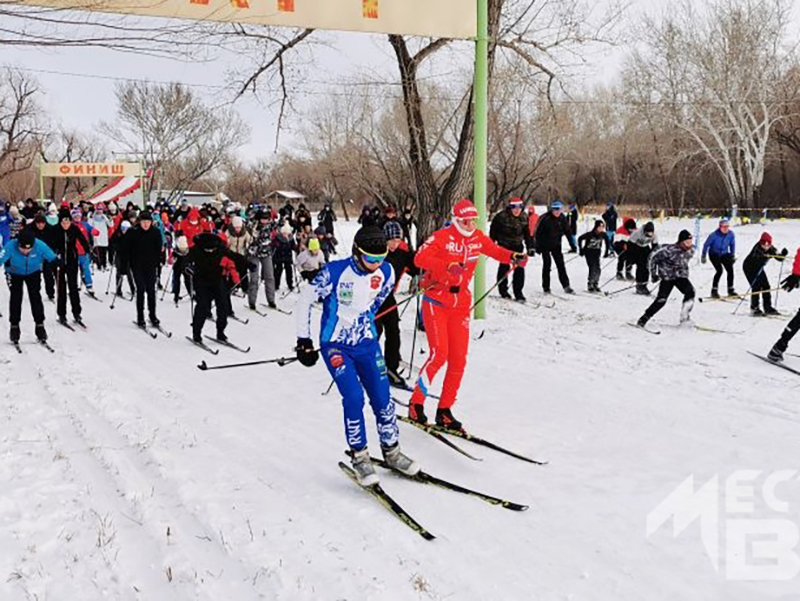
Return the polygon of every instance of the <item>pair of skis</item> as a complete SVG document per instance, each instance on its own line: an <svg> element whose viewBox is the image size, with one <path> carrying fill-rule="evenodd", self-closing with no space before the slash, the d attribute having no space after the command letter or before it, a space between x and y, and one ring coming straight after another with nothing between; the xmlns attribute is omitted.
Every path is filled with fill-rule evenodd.
<svg viewBox="0 0 800 601"><path fill-rule="evenodd" d="M384 460L371 457L371 461L378 466L391 471L395 474L406 479L423 484L434 486L476 498L493 505L514 511L526 511L528 506L513 502L464 487L446 480L433 476L423 471L419 471L415 476L409 476L390 468ZM358 482L355 472L343 462L339 462L340 469L355 483L370 494L406 525L425 539L430 541L436 538L409 514L378 484L367 487L363 486Z"/></svg>
<svg viewBox="0 0 800 601"><path fill-rule="evenodd" d="M242 353L250 353L251 347L243 348L228 341L223 341L213 337L205 336L205 338L223 346ZM186 339L199 348L215 356L219 354L220 350L212 348L205 343L200 341L195 341L191 336L186 336Z"/></svg>
<svg viewBox="0 0 800 601"><path fill-rule="evenodd" d="M156 339L159 332L168 339L172 337L172 332L167 331L160 325L152 325L149 327L146 325L142 325L135 321L133 323L136 327L144 332L149 335L152 339Z"/></svg>
<svg viewBox="0 0 800 601"><path fill-rule="evenodd" d="M49 345L49 343L45 340L37 340L37 344L41 345L51 353L56 353L55 349ZM19 342L12 342L11 343L19 354L23 354L23 350Z"/></svg>
<svg viewBox="0 0 800 601"><path fill-rule="evenodd" d="M750 354L760 359L765 362L785 370L796 375L800 376L800 369L796 369L782 362L772 360L765 356L755 353L751 351L746 351Z"/></svg>

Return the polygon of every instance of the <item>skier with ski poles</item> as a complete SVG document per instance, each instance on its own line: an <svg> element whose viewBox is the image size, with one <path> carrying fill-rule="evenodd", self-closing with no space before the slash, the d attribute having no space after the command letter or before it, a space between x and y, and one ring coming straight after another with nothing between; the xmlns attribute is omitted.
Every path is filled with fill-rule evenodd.
<svg viewBox="0 0 800 601"><path fill-rule="evenodd" d="M10 339L15 345L19 343L20 333L21 309L24 290L27 286L29 300L34 321L36 338L41 342L47 342L47 335L44 324L45 316L41 295L41 271L45 262L56 263L57 257L47 244L35 237L30 229L25 229L14 239L8 242L4 247L0 247L0 266L5 265L10 287Z"/></svg>
<svg viewBox="0 0 800 601"><path fill-rule="evenodd" d="M203 326L211 314L211 302L216 305L216 339L224 342L228 341L225 331L228 320L228 313L226 306L223 273L226 268L236 271L233 261L234 255L227 247L225 242L218 236L209 232L204 232L195 236L188 258L193 266L192 272L193 276L192 287L196 304L194 310L192 326L193 333L192 340L197 345L203 344L202 335Z"/></svg>
<svg viewBox="0 0 800 601"><path fill-rule="evenodd" d="M415 253L409 249L403 240L404 235L401 225L395 220L385 222L383 231L387 241L388 253L386 261L394 269L395 282L391 292L381 306L378 313L380 317L376 319L378 337L385 333L384 354L388 376L391 385L403 389L409 389L408 384L399 374L401 357L400 318L395 292L401 281L403 274L407 273L413 277L419 274L419 270L414 263Z"/></svg>
<svg viewBox="0 0 800 601"><path fill-rule="evenodd" d="M562 250L562 237L567 236L569 232L569 220L562 214L563 204L557 200L552 203L548 212L539 218L536 228L535 237L535 249L543 258L542 271L542 287L545 294L550 294L550 275L552 263L555 262L559 279L565 293L574 295L574 290L572 289L565 265Z"/></svg>
<svg viewBox="0 0 800 601"><path fill-rule="evenodd" d="M773 346L768 355L769 360L775 362L782 362L786 351L790 342L800 329L800 309L797 313L791 320L783 331L780 338ZM783 289L788 293L792 291L800 286L800 248L799 248L794 260L792 272L781 284Z"/></svg>
<svg viewBox="0 0 800 601"><path fill-rule="evenodd" d="M66 316L67 306L67 292L69 292L69 299L73 317L75 322L82 325L81 312L79 274L79 254L78 247L80 246L84 254L90 253L90 246L82 230L73 222L73 218L68 209L62 209L59 213L59 225L54 229L52 238L53 244L52 250L59 256L60 260L57 270L57 310L59 323L69 327Z"/></svg>
<svg viewBox="0 0 800 601"><path fill-rule="evenodd" d="M584 256L589 270L587 288L588 292L600 292L599 280L602 272L600 263L603 246L607 241L605 223L601 220L596 220L592 230L582 235L578 238L579 256Z"/></svg>
<svg viewBox="0 0 800 601"><path fill-rule="evenodd" d="M730 229L730 220L725 217L720 220L718 228L708 236L704 245L700 261L705 265L707 258L711 260L715 273L712 284L711 298L719 298L718 285L724 269L727 273L727 282L728 296L737 296L734 287L734 271L733 266L736 260L735 253L736 248L735 235Z"/></svg>
<svg viewBox="0 0 800 601"><path fill-rule="evenodd" d="M533 239L528 230L528 220L524 213L524 201L519 198L513 198L509 202L507 207L492 219L489 235L492 240L503 248L516 252L524 253L526 248L533 249ZM525 275L525 270L519 268L514 270L513 277L513 292L515 300L522 303L527 302L524 295ZM507 264L501 262L498 266L496 281L500 283L498 287L501 298L511 299L508 289L508 279L506 275L511 267Z"/></svg>
<svg viewBox="0 0 800 601"><path fill-rule="evenodd" d="M31 231L34 237L48 245L52 251L53 245L52 239L55 226L49 224L44 215L40 213L35 216L33 223L26 228ZM46 293L49 300L55 302L55 267L53 262L44 262L42 266L42 276L44 280Z"/></svg>
<svg viewBox="0 0 800 601"><path fill-rule="evenodd" d="M778 311L772 307L771 286L765 271L766 264L773 257L782 262L788 254L788 249L784 248L779 255L773 244L773 240L769 232L763 232L760 238L743 262L743 270L750 284L748 292L752 292L751 299L751 312L752 316L779 315ZM764 311L760 309L759 299L763 299Z"/></svg>
<svg viewBox="0 0 800 601"><path fill-rule="evenodd" d="M423 300L423 320L430 350L428 358L422 368L410 401L409 418L419 423L427 423L424 405L431 383L441 368L447 363L447 370L436 415L436 424L447 429L462 430L462 424L454 416L452 411L464 372L469 342L469 328L472 297L469 287L480 255L486 255L498 261L524 267L528 259L526 254L505 249L496 244L485 234L477 229L478 211L470 200L462 199L454 205L451 225L435 232L418 250L415 260L416 265L424 270L421 287L426 290Z"/></svg>
<svg viewBox="0 0 800 601"><path fill-rule="evenodd" d="M690 314L694 304L695 290L689 279L689 262L694 255L692 234L687 230L682 230L679 234L677 243L663 246L651 254L649 270L654 284L661 280L656 299L647 309L637 322L638 327L644 328L649 320L664 307L673 288L677 288L684 296L681 310L680 323L688 323L690 319Z"/></svg>
<svg viewBox="0 0 800 601"><path fill-rule="evenodd" d="M304 287L296 305L297 358L305 367L312 367L318 361L320 353L343 398L345 436L350 449L353 469L361 486L372 486L378 484L378 477L369 455L363 408L365 391L376 419L383 457L391 468L410 476L419 473L418 464L403 453L399 444L399 432L384 361L377 338L374 317L378 309L391 292L395 281L392 267L385 262L388 248L384 233L375 226L362 227L356 234L351 257L327 264L309 286ZM319 299L323 302L319 348L315 346L312 339L311 319L313 303Z"/></svg>
<svg viewBox="0 0 800 601"><path fill-rule="evenodd" d="M157 301L156 294L156 284L161 259L162 247L162 236L160 232L153 224L153 217L150 211L145 210L140 213L138 223L125 237L123 243L123 253L128 255L136 287L136 309L137 313L136 324L139 328L146 328L144 314L145 294L147 298L148 315L151 325L157 329L160 325L160 321L157 317L156 308Z"/></svg>

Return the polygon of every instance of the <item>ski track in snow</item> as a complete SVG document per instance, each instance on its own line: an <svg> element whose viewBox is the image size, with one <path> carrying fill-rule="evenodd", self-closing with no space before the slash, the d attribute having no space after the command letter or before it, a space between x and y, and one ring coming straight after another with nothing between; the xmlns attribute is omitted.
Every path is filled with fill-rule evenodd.
<svg viewBox="0 0 800 601"><path fill-rule="evenodd" d="M712 568L696 524L674 538L670 523L647 539L645 517L691 473L697 487L716 473L723 479L737 469L790 469L797 458L799 379L745 354L746 349L765 353L787 321L733 316L731 303L696 304L693 318L701 325L747 332L735 336L676 328L680 304L678 291L651 323L664 332L656 338L626 326L653 300L624 292L611 298L580 295L569 300L541 294L539 258L527 266L527 306L489 298L489 320L473 323L469 360L456 412L476 434L551 465L534 467L460 440L456 443L485 461L472 463L417 429L401 423L402 446L431 474L530 506L526 513L514 514L476 500L381 473L383 485L438 540L425 543L338 471L344 445L340 400L336 390L321 397L331 380L323 366L265 366L203 373L195 367L203 359L210 365L292 355L294 317L272 312L262 318L237 307L239 317L252 317L248 325L231 322L227 331L233 343L254 347L248 356L224 348L215 358L187 343L189 305L160 304L160 317L174 338L150 340L130 324L134 304L121 300L114 309L82 298L88 331L72 333L54 324L52 303L45 304L54 356L33 344L28 308L23 311L23 355L7 344L0 347L2 398L0 453L0 599L248 600L253 599L634 599L785 599L796 592L792 582L734 582ZM763 227L737 227L737 288L747 290L741 264ZM796 250L800 225L784 222L767 225L778 246ZM713 269L692 263L692 279L700 296L708 296ZM580 258L567 265L574 288L585 289L586 265ZM403 359L411 360L413 308L403 318ZM689 222L656 225L662 243L670 243ZM793 315L800 295L780 293L779 308ZM428 358L424 334L418 333L415 368ZM785 492L797 524L799 490ZM340 237L346 250L355 227L342 223ZM775 286L779 267L772 261L766 271ZM104 290L107 274L97 274L97 290ZM614 291L628 284L613 281L605 289ZM602 282L613 274L614 264L604 270ZM714 225L706 220L703 239Z"/></svg>

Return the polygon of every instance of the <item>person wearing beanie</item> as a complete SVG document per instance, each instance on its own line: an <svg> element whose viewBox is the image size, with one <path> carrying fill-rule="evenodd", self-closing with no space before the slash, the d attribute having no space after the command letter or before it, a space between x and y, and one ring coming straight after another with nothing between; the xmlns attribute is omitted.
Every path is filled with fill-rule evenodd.
<svg viewBox="0 0 800 601"><path fill-rule="evenodd" d="M524 268L528 258L526 254L502 248L477 228L478 211L470 200L463 199L454 204L451 225L433 233L419 249L415 258L415 264L424 271L421 286L425 291L422 302L422 316L430 351L428 358L421 370L410 400L409 418L419 423L428 423L423 406L435 376L446 363L447 369L436 414L436 425L461 432L462 424L452 413L465 368L470 336L469 331L472 303L470 286L480 255L486 255L500 262Z"/></svg>
<svg viewBox="0 0 800 601"><path fill-rule="evenodd" d="M603 220L596 220L592 230L582 235L578 240L578 244L580 255L585 257L586 262L589 269L587 287L588 292L600 292L599 281L601 274L601 255L603 247L607 240L606 236L605 223Z"/></svg>
<svg viewBox="0 0 800 601"><path fill-rule="evenodd" d="M109 231L114 223L105 211L105 206L101 203L95 209L95 211L89 222L92 228L98 232L94 239L95 251L95 258L99 271L106 271L108 263Z"/></svg>
<svg viewBox="0 0 800 601"><path fill-rule="evenodd" d="M750 285L750 291L751 314L757 317L765 315L778 315L779 313L772 305L771 285L764 269L771 258L783 262L788 254L788 249L784 248L780 253L773 245L772 236L767 232L763 232L759 240L753 247L743 262L743 270ZM759 307L762 300L764 311Z"/></svg>
<svg viewBox="0 0 800 601"><path fill-rule="evenodd" d="M328 235L335 238L334 224L337 220L336 212L332 209L332 205L330 201L326 201L323 210L318 215L318 223L324 227Z"/></svg>
<svg viewBox="0 0 800 601"><path fill-rule="evenodd" d="M691 311L694 305L695 290L689 279L689 263L694 254L692 234L687 230L683 230L679 233L678 240L675 244L666 245L654 251L650 258L650 273L654 284L660 281L657 297L637 322L638 326L644 328L649 320L664 307L673 289L677 288L684 296L680 316L680 324L689 323Z"/></svg>
<svg viewBox="0 0 800 601"><path fill-rule="evenodd" d="M192 289L191 278L187 270L189 249L187 237L181 234L176 240L176 244L173 253L172 280L172 289L173 299L176 306L178 305L181 299L181 280L182 278L189 297L193 296Z"/></svg>
<svg viewBox="0 0 800 601"><path fill-rule="evenodd" d="M123 296L122 285L123 281L127 280L132 300L136 292L132 271L130 268L129 247L127 243L127 237L132 231L132 226L130 222L126 220L122 220L119 226L115 231L110 241L111 248L114 248L115 286L115 296Z"/></svg>
<svg viewBox="0 0 800 601"><path fill-rule="evenodd" d="M57 257L50 247L41 240L37 239L31 230L26 228L14 239L0 249L0 266L5 265L10 289L10 338L12 343L18 344L21 336L20 323L24 289L27 288L29 301L35 325L35 335L40 342L46 342L47 334L44 326L45 314L41 294L41 271L44 264L57 261Z"/></svg>
<svg viewBox="0 0 800 601"><path fill-rule="evenodd" d="M274 248L273 243L277 235L277 224L272 218L271 212L260 210L255 216L251 232L252 241L248 253L248 286L247 293L249 310L255 311L257 303L259 286L263 280L264 289L267 302L270 308L277 308L276 299L275 265L273 261ZM288 239L291 243L291 228L289 228ZM286 278L290 281L289 271ZM291 247L288 255L291 259Z"/></svg>
<svg viewBox="0 0 800 601"><path fill-rule="evenodd" d="M152 212L145 210L140 213L137 225L130 230L125 236L120 251L127 255L130 269L135 283L136 293L136 325L141 328L145 328L144 306L146 296L149 321L153 327L160 328L160 322L157 316L157 304L156 285L163 247L161 234L153 224Z"/></svg>
<svg viewBox="0 0 800 601"><path fill-rule="evenodd" d="M89 244L89 251L84 251L82 247L78 247L78 252L79 268L87 293L91 296L95 296L93 290L92 256L95 237L99 234L99 231L92 227L90 223L85 219L84 212L79 208L75 208L71 213L74 224L81 230Z"/></svg>
<svg viewBox="0 0 800 601"><path fill-rule="evenodd" d="M293 271L293 257L298 248L297 242L295 240L291 226L287 223L281 227L279 232L274 238L272 243L273 251L272 257L275 281L275 290L280 289L282 275L285 271L287 284L290 292L294 290ZM269 306L274 309L274 298L272 302Z"/></svg>
<svg viewBox="0 0 800 601"><path fill-rule="evenodd" d="M195 305L192 326L192 339L195 344L203 344L202 329L210 316L212 302L216 308L216 340L223 342L228 341L225 331L230 313L226 300L225 281L226 273L230 271L235 283L238 279L233 261L235 257L221 237L208 231L195 236L195 244L191 247L188 257L193 266L193 290L195 297Z"/></svg>
<svg viewBox="0 0 800 601"><path fill-rule="evenodd" d="M715 275L712 283L711 298L719 298L718 285L724 269L727 273L727 282L728 296L735 296L736 292L734 288L734 271L733 266L735 262L735 235L730 227L730 222L727 217L720 220L718 228L708 236L703 247L701 262L705 264L709 257L715 270Z"/></svg>
<svg viewBox="0 0 800 601"><path fill-rule="evenodd" d="M56 272L56 288L58 321L63 325L67 325L67 294L69 297L69 302L74 320L79 324L83 323L81 318L80 285L78 280L80 256L90 254L90 246L83 229L74 223L69 209L63 207L59 212L59 223L52 231L52 249L60 259Z"/></svg>
<svg viewBox="0 0 800 601"><path fill-rule="evenodd" d="M42 241L52 249L54 245L53 240L54 226L50 225L44 215L40 213L36 215L33 221L24 231L30 231L37 239ZM51 302L55 302L55 266L54 262L44 262L42 268L42 276L44 280L46 293L48 298Z"/></svg>
<svg viewBox="0 0 800 601"><path fill-rule="evenodd" d="M635 231L631 234L627 252L630 256L630 261L636 265L636 294L647 295L651 294L648 288L648 280L650 276L649 269L649 260L652 252L658 248L658 239L655 233L655 227L653 222L647 222L642 228Z"/></svg>
<svg viewBox="0 0 800 601"><path fill-rule="evenodd" d="M414 262L415 253L409 249L404 240L404 233L401 225L396 221L387 221L384 225L383 230L387 243L388 252L386 262L392 267L395 277L395 286L378 311L380 318L376 320L376 326L379 338L385 335L384 346L384 354L388 377L391 385L403 389L409 389L408 383L399 375L401 357L400 316L395 293L404 275L415 277L421 272Z"/></svg>
<svg viewBox="0 0 800 601"><path fill-rule="evenodd" d="M524 200L517 198L512 198L505 209L497 214L492 220L489 235L494 242L505 249L520 253L525 252L533 248L533 240L529 233L528 226L528 220L524 213ZM513 273L513 289L514 299L523 303L527 300L524 295L525 269L517 267ZM507 299L511 298L508 289L508 279L507 275L510 269L509 264L499 263L497 273L498 290L501 297Z"/></svg>
<svg viewBox="0 0 800 601"><path fill-rule="evenodd" d="M248 252L253 242L253 238L250 232L245 226L244 220L239 215L235 215L231 218L230 225L226 231L228 248L235 256L234 262L240 279L239 287L244 291L248 290L247 281L249 279L248 260Z"/></svg>
<svg viewBox="0 0 800 601"><path fill-rule="evenodd" d="M310 368L317 363L320 354L343 399L345 439L350 450L354 474L361 486L375 486L378 482L378 477L369 455L363 407L365 392L376 419L380 445L385 460L391 468L413 477L419 472L419 466L402 452L399 442L399 430L384 363L377 337L374 318L383 301L391 294L395 280L392 267L384 261L388 253L387 241L381 229L374 226L360 228L355 236L352 257L326 264L308 287L304 287L295 309L297 342L296 355L301 364ZM314 343L311 323L313 304L321 299L323 306L318 345Z"/></svg>
<svg viewBox="0 0 800 601"><path fill-rule="evenodd" d="M782 362L786 351L790 342L800 329L800 310L799 310L783 331L779 339L772 347L768 355L768 359L774 362ZM799 248L795 256L791 274L781 282L783 289L790 293L800 285L800 250ZM782 254L786 256L785 248Z"/></svg>
<svg viewBox="0 0 800 601"><path fill-rule="evenodd" d="M550 294L550 275L552 263L556 264L559 280L566 294L574 294L565 265L562 250L562 238L569 235L569 221L563 213L563 204L557 200L550 205L550 210L539 218L534 238L535 249L542 257L542 288L545 294Z"/></svg>
<svg viewBox="0 0 800 601"><path fill-rule="evenodd" d="M616 279L623 281L633 281L635 278L632 272L634 264L634 255L631 251L629 254L630 237L638 228L635 220L629 217L624 217L622 226L616 230L613 248L618 257Z"/></svg>
<svg viewBox="0 0 800 601"><path fill-rule="evenodd" d="M311 238L308 242L307 248L298 254L295 260L295 265L301 278L309 282L313 280L325 264L325 260L321 248L319 239L315 238Z"/></svg>
<svg viewBox="0 0 800 601"><path fill-rule="evenodd" d="M613 202L609 202L606 207L606 211L601 215L606 227L606 251L604 257L614 256L614 241L615 233L617 230L617 224L619 217Z"/></svg>

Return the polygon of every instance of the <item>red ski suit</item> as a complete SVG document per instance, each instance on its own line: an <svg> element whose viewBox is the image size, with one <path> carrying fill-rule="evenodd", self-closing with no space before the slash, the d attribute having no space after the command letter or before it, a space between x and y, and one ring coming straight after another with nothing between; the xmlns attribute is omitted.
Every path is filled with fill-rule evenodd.
<svg viewBox="0 0 800 601"><path fill-rule="evenodd" d="M469 287L480 255L485 254L503 263L511 263L513 252L497 245L481 231L476 230L472 236L466 238L452 225L434 233L419 249L415 257L415 264L425 271L422 280L422 288L426 290L422 306L422 316L429 345L429 356L422 368L411 398L411 404L423 404L432 381L440 369L447 363L447 369L438 408L449 408L454 404L464 372L469 342L469 326L472 295ZM452 273L450 267L463 266L463 272L459 274Z"/></svg>

